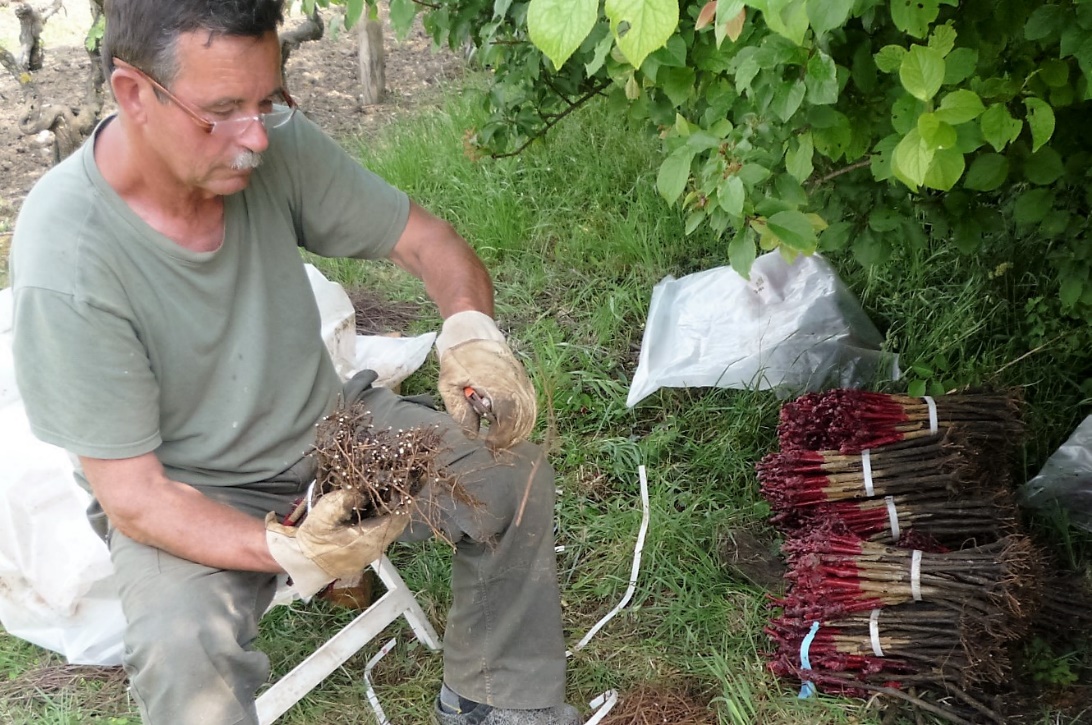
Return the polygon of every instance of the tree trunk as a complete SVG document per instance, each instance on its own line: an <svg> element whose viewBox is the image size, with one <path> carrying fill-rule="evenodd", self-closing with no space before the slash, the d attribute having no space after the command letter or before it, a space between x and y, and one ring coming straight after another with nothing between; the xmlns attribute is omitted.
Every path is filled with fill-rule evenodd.
<svg viewBox="0 0 1092 725"><path fill-rule="evenodd" d="M376 19L368 19L360 27L359 61L360 77L362 92L362 101L365 106L382 102L385 92L385 56L383 42L383 32L381 22Z"/></svg>
<svg viewBox="0 0 1092 725"><path fill-rule="evenodd" d="M18 121L18 127L23 134L32 136L49 129L54 135L54 162L59 161L76 149L93 129L98 120L103 104L102 88L103 78L97 44L95 49L89 51L90 66L85 96L82 102L65 105L42 105L41 95L35 80L21 58L17 59L0 46L0 64L14 76L20 85L23 95L23 113ZM24 29L36 27L40 38L42 24L62 6L60 0L55 0L49 10L39 12L26 3L16 9L17 15L21 10L31 20L23 25ZM101 0L91 0L93 20L101 11ZM34 54L28 53L28 60Z"/></svg>

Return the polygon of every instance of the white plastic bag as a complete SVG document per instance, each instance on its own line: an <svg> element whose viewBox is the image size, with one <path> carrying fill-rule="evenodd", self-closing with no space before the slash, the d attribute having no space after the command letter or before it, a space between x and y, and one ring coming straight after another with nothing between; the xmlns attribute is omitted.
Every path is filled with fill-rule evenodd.
<svg viewBox="0 0 1092 725"><path fill-rule="evenodd" d="M0 289L0 462L0 586L0 624L10 634L63 654L71 664L120 664L124 619L112 580L112 569L106 545L94 534L84 514L90 498L74 481L72 461L64 450L38 441L32 434L15 383L11 345L12 291Z"/></svg>
<svg viewBox="0 0 1092 725"><path fill-rule="evenodd" d="M720 267L676 279L668 276L654 287L638 364L626 403L631 407L661 387L713 386L731 388L776 389L780 395L792 395L829 386L858 387L874 380L899 377L897 355L879 351L883 338L826 260L817 255L798 257L791 265L777 251L760 256L753 265L749 282L729 267Z"/></svg>
<svg viewBox="0 0 1092 725"><path fill-rule="evenodd" d="M1031 508L1046 509L1057 509L1064 513L1071 525L1092 533L1092 416L1088 416L1073 433L1046 462L1038 474L1024 485L1022 492L1024 504Z"/></svg>

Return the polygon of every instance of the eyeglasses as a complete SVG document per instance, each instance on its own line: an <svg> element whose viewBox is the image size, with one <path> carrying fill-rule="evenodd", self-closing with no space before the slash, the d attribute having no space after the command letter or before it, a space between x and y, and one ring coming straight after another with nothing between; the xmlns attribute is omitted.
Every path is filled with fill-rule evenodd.
<svg viewBox="0 0 1092 725"><path fill-rule="evenodd" d="M286 90L280 89L275 92L284 108L274 108L274 110L256 115L234 117L212 122L191 106L176 96L149 74L127 62L118 58L114 58L114 63L125 67L135 72L147 80L156 89L182 110L200 127L208 134L220 136L232 136L240 134L255 122L260 122L267 130L285 125L295 113L297 105Z"/></svg>

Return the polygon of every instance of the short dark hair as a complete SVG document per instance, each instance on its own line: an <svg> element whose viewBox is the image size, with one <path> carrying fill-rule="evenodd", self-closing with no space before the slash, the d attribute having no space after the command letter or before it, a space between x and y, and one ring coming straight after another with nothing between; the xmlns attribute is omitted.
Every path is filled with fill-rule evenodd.
<svg viewBox="0 0 1092 725"><path fill-rule="evenodd" d="M105 0L105 30L101 45L101 53L105 75L108 80L114 68L113 58L119 58L144 71L165 85L171 82L177 73L176 41L183 33L204 30L213 35L259 37L278 28L284 17L284 0Z"/></svg>

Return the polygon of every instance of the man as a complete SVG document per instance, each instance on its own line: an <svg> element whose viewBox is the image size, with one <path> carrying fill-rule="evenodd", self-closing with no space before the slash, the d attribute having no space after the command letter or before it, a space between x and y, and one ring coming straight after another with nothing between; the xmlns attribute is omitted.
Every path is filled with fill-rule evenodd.
<svg viewBox="0 0 1092 725"><path fill-rule="evenodd" d="M125 664L144 722L170 725L256 722L254 693L268 677L268 659L251 645L280 573L287 573L303 597L337 578L360 572L393 539L423 539L432 533L420 516L393 516L363 525L348 524L351 496L325 496L298 529L277 524L315 475L309 450L317 422L340 402L364 400L378 426L440 425L447 448L443 461L479 505L469 507L426 487L417 504L456 546L452 568L453 603L445 633L444 682L433 713L440 724L580 723L576 709L564 704L564 652L552 538L553 478L538 449L523 441L535 418L534 390L493 321L492 285L483 265L457 232L353 161L298 112L283 89L277 32L284 0L111 0L102 52L118 109L79 151L46 175L29 195L18 218L12 250L17 378L35 434L79 457L79 477L103 512L126 620ZM450 417L355 379L342 389L320 339L318 315L297 247L328 256L390 259L421 279L445 320L439 339L441 392L452 415L473 433L479 420L462 393L470 386L491 402L496 418L483 442L466 436Z"/></svg>

